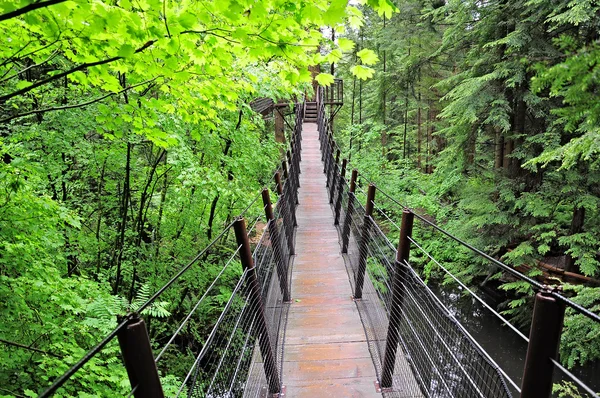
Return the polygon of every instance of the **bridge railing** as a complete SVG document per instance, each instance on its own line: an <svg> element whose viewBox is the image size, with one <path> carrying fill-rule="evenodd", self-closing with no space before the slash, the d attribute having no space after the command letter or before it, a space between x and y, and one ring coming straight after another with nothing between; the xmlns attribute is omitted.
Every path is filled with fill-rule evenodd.
<svg viewBox="0 0 600 398"><path fill-rule="evenodd" d="M404 206L374 184L370 184L366 192L357 184L358 170L353 170L350 178L346 175L351 166L346 159L340 159L343 152L334 140L326 113L326 100L322 89L317 93L318 109L317 122L323 161L335 223L340 235L341 250L344 255L354 295L365 330L376 369L380 390L402 397L426 396L471 397L509 397L513 391L523 397L550 397L552 388L553 370L557 370L576 385L582 396L599 397L594 391L560 364L557 357L565 308L600 324L600 316L582 307L551 287L547 286L492 257L454 236L423 216ZM455 241L458 245L517 279L527 283L535 290L531 332L528 338L464 284L426 251L421 243L412 236L413 222L415 220ZM521 385L515 383L458 321L414 270L410 261L410 248L418 250L432 262L446 272L470 294L528 343L528 348ZM391 217L374 201L376 192L393 202L402 213L401 223ZM400 239L397 247L391 243L376 219L381 217L385 224L397 229Z"/></svg>
<svg viewBox="0 0 600 398"><path fill-rule="evenodd" d="M290 298L292 258L294 252L295 216L298 199L303 105L296 103L295 116L296 121L285 158L269 184L278 201L273 206L269 189L265 188L236 219L227 226L193 259L181 268L144 303L132 312L121 317L117 326L101 341L48 387L39 397L49 397L56 393L74 391L92 394L81 381L80 373L93 372L92 364L102 366L100 358L117 339L131 387L124 395L139 398L163 398L165 394L159 368L171 378L169 396L204 397L253 397L280 393L282 386L283 340ZM160 324L160 319L152 318L153 330L162 330L157 339L150 339L145 319L149 318L153 308L168 289L174 289L177 284L182 290L181 297L194 297L187 307L187 314L178 314L179 323L170 333L163 331L172 326L172 322ZM221 266L206 291L187 294L194 282L188 279L208 275L198 272L198 267L209 263ZM244 217L262 197L264 214L255 217L247 230ZM177 370L163 368L164 358L175 356L183 358ZM219 305L218 297L223 297L221 288L232 291L225 302ZM214 257L228 247L231 255L223 259ZM216 320L207 327L205 318L209 316ZM215 305L223 310L215 314Z"/></svg>

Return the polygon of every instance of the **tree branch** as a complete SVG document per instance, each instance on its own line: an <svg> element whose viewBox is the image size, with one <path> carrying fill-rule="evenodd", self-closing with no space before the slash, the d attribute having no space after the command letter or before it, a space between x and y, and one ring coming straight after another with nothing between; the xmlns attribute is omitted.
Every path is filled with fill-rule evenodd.
<svg viewBox="0 0 600 398"><path fill-rule="evenodd" d="M0 21L8 20L31 11L42 8L61 3L67 0L46 0L48 1L36 2L28 5L19 9L0 15Z"/></svg>
<svg viewBox="0 0 600 398"><path fill-rule="evenodd" d="M99 61L81 64L71 69L52 76L37 82L29 86L6 95L0 96L0 103L16 96L24 94L36 88L69 75L75 72L86 69L90 67L107 64L125 58L120 56L117 56ZM158 40L150 40L141 47L137 49L134 53L139 53L152 46Z"/></svg>
<svg viewBox="0 0 600 398"><path fill-rule="evenodd" d="M18 343L2 339L0 339L0 343L32 351L40 353L58 358L63 358L62 356L32 347L28 346Z"/></svg>
<svg viewBox="0 0 600 398"><path fill-rule="evenodd" d="M55 50L47 59L37 64L31 65L21 70L10 76L4 78L0 80L0 83L4 83L6 81L10 80L27 71L28 70L41 66L47 63L57 56L58 54L58 50Z"/></svg>
<svg viewBox="0 0 600 398"><path fill-rule="evenodd" d="M64 110L78 108L87 106L101 101L109 97L115 96L126 92L132 89L152 82L156 80L162 76L158 76L154 78L134 85L132 85L127 87L119 91L120 92L109 93L94 99L85 102L56 107L52 107L41 109L33 110L23 113L8 117L0 120L0 124L19 118L36 114L42 114L53 111Z"/></svg>

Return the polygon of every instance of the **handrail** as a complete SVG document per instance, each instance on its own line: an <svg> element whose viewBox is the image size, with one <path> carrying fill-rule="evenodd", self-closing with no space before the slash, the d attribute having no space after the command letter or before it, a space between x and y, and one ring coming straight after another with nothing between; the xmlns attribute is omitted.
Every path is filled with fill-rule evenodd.
<svg viewBox="0 0 600 398"><path fill-rule="evenodd" d="M368 193L362 192L367 198L367 206L381 212L386 219L401 232L401 241L403 231L380 206L375 205L373 192L379 192L402 210L404 214L416 218L423 224L446 236L515 278L530 285L535 293L535 306L532 331L529 339L493 309L435 259L416 241L409 236L404 238L414 245L471 294L486 308L496 315L524 340L530 341L525 368L521 397L529 397L540 385L545 393L550 391L552 383L552 366L559 369L593 397L599 397L592 390L553 359L560 343L560 332L565 306L570 308L573 313L582 315L599 324L600 315L580 305L561 293L559 289L548 286L519 271L461 239L396 199L378 186L361 172L360 175L370 184ZM342 253L347 253L348 239L345 235L353 234L358 246L358 265L352 265L355 276L355 284L362 284L366 260L365 256L372 256L362 251L368 251L364 243L364 239L373 239L368 232L368 225L377 225L372 216L362 208L361 214L365 214L362 226L363 236L359 237L356 222L347 212L354 212L357 206L362 206L355 196L355 190L360 189L356 184L356 179L360 172L354 169L350 188L344 183L345 177L340 175L338 154L342 152L334 137L325 113L323 92L321 88L317 94L317 119L324 171L327 177L327 184L330 188L330 203L335 203L335 215L341 213L342 195L346 196L346 214L343 228L339 226L342 242ZM385 388L390 387L391 383L389 366L393 366L393 360L382 365L387 372L380 381ZM394 285L384 281L388 290L398 289L395 284L397 270L388 269L387 274L377 276L387 278L394 274ZM379 298L389 312L389 293ZM346 167L350 167L351 161L342 159ZM537 333L533 330L546 330L547 333ZM357 286L356 290L360 295L362 286ZM395 311L397 303L390 307ZM350 222L355 227L348 227ZM505 373L499 369L505 378ZM538 378L544 379L539 383Z"/></svg>
<svg viewBox="0 0 600 398"><path fill-rule="evenodd" d="M269 186L274 180L279 186L275 188L279 194L276 205L277 214L285 220L284 229L281 234L275 234L280 241L275 244L278 248L278 253L272 252L270 261L278 261L280 265L279 270L286 271L289 266L289 260L283 257L293 255L293 241L294 225L288 224L295 224L295 209L298 202L299 170L301 146L302 114L304 104L296 104L295 124L293 134L288 145L287 158L288 164L282 163L268 182ZM60 388L87 363L99 353L117 336L121 341L121 334L129 330L132 321L139 319L139 314L150 307L155 301L201 259L212 248L228 234L259 199L263 196L264 187L238 215L235 220L230 223L190 261L180 269L146 301L133 311L119 319L119 324L79 360L42 392L40 397L50 397ZM155 363L159 360L202 302L206 295L214 286L240 249L239 245L237 249L233 254L208 288L170 338L168 343L152 361L155 375L151 375L160 386ZM127 356L124 351L125 363L133 389L130 394L137 398L149 396L156 397L162 397L162 391L152 390L150 395L143 387L142 382L134 384L134 377L131 372L136 373L137 369L131 369L139 365L127 360ZM219 317L219 321L213 328L212 336L230 307L234 295L238 292L248 270L240 278L227 305ZM284 170L288 176L281 186L281 175ZM204 346L199 357L207 350L208 341ZM254 224L247 232L244 225L244 232L247 236L254 227ZM145 328L144 323L138 321L136 325ZM271 247L271 243L261 243L265 247ZM275 384L271 383L270 390L276 388ZM248 329L249 334L253 326L246 325ZM236 376L239 372L240 358L236 372ZM239 321L244 312L237 314ZM269 204L265 203L265 208L271 205L269 198ZM185 381L180 390L180 394L184 387ZM273 369L266 369L267 374ZM264 337L260 337L261 345ZM235 327L241 327L238 322ZM198 372L192 367L191 371ZM256 311L258 307L250 310ZM148 355L153 356L150 351ZM269 225L274 221L270 220ZM254 272L254 268L249 271Z"/></svg>

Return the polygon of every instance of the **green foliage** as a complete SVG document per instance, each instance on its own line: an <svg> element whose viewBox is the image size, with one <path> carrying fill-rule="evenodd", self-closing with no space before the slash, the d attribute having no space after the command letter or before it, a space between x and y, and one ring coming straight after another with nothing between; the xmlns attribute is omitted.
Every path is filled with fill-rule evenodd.
<svg viewBox="0 0 600 398"><path fill-rule="evenodd" d="M576 365L585 365L589 362L597 361L600 357L600 331L597 324L583 315L577 313L571 309L567 309L564 325L564 332L562 336L560 350L561 357L568 367L571 368ZM597 293L597 289L568 284L564 286L565 292L571 292L576 294L574 301L596 313L600 310L600 299Z"/></svg>
<svg viewBox="0 0 600 398"><path fill-rule="evenodd" d="M431 219L453 234L545 284L565 285L560 273L547 270L553 267L596 279L600 278L600 196L599 185L600 115L597 78L600 55L597 34L600 24L600 8L596 2L586 0L542 1L469 1L423 2L403 0L396 4L402 12L386 17L364 8L365 24L359 29L348 29L343 36L357 43L357 54L344 56L337 64L338 76L345 77L346 105L336 117L336 137L351 165L397 200ZM467 284L499 285L503 303L498 307L525 331L530 321L533 291L526 283L520 282L464 250L454 242L416 223L414 234L424 249ZM599 326L584 318L568 314L560 357L568 367L583 365L598 360L596 341ZM423 252L413 249L410 259L430 283L453 283ZM598 296L598 287L580 287L568 290L582 305L598 313L597 303L585 298ZM396 220L400 220L399 207L378 193L376 201ZM365 72L363 55L372 52L380 61ZM396 227L380 218L393 236Z"/></svg>
<svg viewBox="0 0 600 398"><path fill-rule="evenodd" d="M348 38L335 42L325 38L320 29L326 24L341 32L346 25L357 28L363 23L363 13L357 6L341 0L311 0L111 1L100 0L39 3L25 0L0 3L0 31L6 40L0 51L0 276L0 338L43 351L36 352L6 344L0 352L0 386L13 386L15 395L35 396L116 326L116 317L136 310L186 262L195 257L267 184L286 144L276 143L269 123L250 109L252 99L264 97L291 102L311 86L310 67L323 62L336 62L355 49L355 42ZM219 272L231 253L232 237L228 235L177 283L140 314L146 321L153 341L165 342ZM188 364L229 298L241 271L239 264L231 264L175 344L170 346L159 366L166 394L173 395ZM114 341L67 384L60 396L127 396L129 385ZM394 10L390 1L373 2L372 9L388 15ZM333 75L321 74L317 81L325 86L333 82ZM263 214L259 204L248 209L247 218ZM373 54L363 52L365 65L374 62ZM327 55L318 54L318 48L328 48Z"/></svg>
<svg viewBox="0 0 600 398"><path fill-rule="evenodd" d="M552 391L554 394L558 394L558 398L582 398L582 395L580 395L579 390L576 385L572 382L568 381L562 381L559 383L555 383L553 386Z"/></svg>

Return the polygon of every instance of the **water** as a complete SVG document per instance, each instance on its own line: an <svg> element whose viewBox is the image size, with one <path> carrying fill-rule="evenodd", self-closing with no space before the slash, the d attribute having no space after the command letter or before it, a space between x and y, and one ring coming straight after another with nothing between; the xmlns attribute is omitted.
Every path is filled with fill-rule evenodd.
<svg viewBox="0 0 600 398"><path fill-rule="evenodd" d="M499 366L516 384L520 386L527 348L527 342L508 327L503 325L501 320L494 315L468 293L457 287L437 286L429 286L456 318ZM600 391L600 367L596 364L588 367L571 370L572 372L595 391ZM474 290L479 295L486 300L491 307L495 309L495 302L481 290ZM561 379L570 380L563 377L561 372L555 370L555 382ZM513 387L509 384L513 396L518 397L519 395Z"/></svg>

